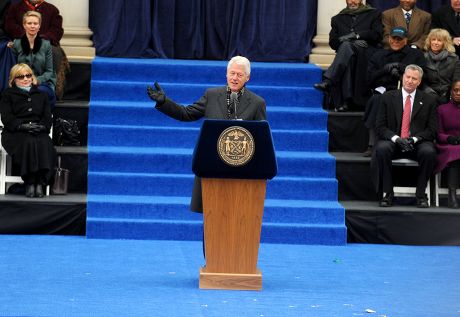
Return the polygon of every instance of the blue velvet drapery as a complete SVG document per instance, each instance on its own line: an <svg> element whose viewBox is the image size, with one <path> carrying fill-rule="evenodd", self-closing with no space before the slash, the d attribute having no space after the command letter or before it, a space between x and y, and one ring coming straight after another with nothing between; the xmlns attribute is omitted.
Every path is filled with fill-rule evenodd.
<svg viewBox="0 0 460 317"><path fill-rule="evenodd" d="M311 41L316 32L317 14L317 1L328 1L326 0L237 0L227 1L205 0L89 0L90 12L89 23L94 34L93 39L97 55L112 57L146 57L189 59L210 59L225 60L237 54L246 56L252 61L300 61L311 52ZM450 0L418 0L417 5L428 12L432 12ZM399 0L369 0L366 2L381 10L391 8L399 4Z"/></svg>
<svg viewBox="0 0 460 317"><path fill-rule="evenodd" d="M96 49L97 55L115 57L151 57L193 59L210 59L225 60L237 54L245 56L254 61L300 61L311 51L311 41L316 31L317 0L239 0L227 1L205 0L90 0L90 13L89 24L94 34L93 39Z"/></svg>

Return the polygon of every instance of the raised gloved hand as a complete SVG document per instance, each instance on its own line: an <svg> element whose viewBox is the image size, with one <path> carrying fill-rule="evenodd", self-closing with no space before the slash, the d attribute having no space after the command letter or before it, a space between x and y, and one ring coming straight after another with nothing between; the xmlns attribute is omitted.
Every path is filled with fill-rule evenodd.
<svg viewBox="0 0 460 317"><path fill-rule="evenodd" d="M147 93L148 95L151 99L159 104L163 104L165 101L166 97L164 92L160 86L157 82L154 83L155 89L155 91L151 86L147 86Z"/></svg>
<svg viewBox="0 0 460 317"><path fill-rule="evenodd" d="M447 138L447 142L452 145L459 145L460 143L460 136L448 136Z"/></svg>
<svg viewBox="0 0 460 317"><path fill-rule="evenodd" d="M364 40L356 40L352 43L355 43L353 44L359 47L366 48L368 47L368 46L367 42Z"/></svg>
<svg viewBox="0 0 460 317"><path fill-rule="evenodd" d="M342 43L343 42L357 39L357 34L354 32L352 32L350 33L339 37L339 41Z"/></svg>
<svg viewBox="0 0 460 317"><path fill-rule="evenodd" d="M396 138L396 143L400 148L402 152L410 152L414 150L414 142L412 138L398 138L397 140Z"/></svg>

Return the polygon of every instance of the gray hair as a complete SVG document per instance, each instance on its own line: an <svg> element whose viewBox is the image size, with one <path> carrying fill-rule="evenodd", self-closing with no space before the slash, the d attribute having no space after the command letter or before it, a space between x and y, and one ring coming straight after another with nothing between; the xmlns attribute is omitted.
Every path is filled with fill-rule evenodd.
<svg viewBox="0 0 460 317"><path fill-rule="evenodd" d="M249 76L251 71L250 64L249 60L245 57L241 56L236 56L232 58L231 58L227 66L227 72L233 64L237 64L238 65L243 66L245 72L247 76Z"/></svg>
<svg viewBox="0 0 460 317"><path fill-rule="evenodd" d="M422 68L419 66L415 64L410 64L405 67L405 73L408 70L418 71L420 75L420 80L423 76L423 72L424 73Z"/></svg>

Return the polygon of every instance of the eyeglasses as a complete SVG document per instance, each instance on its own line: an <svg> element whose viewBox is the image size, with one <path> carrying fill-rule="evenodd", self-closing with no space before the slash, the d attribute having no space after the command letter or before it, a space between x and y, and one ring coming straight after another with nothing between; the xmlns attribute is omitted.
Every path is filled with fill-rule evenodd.
<svg viewBox="0 0 460 317"><path fill-rule="evenodd" d="M16 76L15 79L18 79L23 80L25 78L29 79L32 78L33 75L29 73L30 74L25 74Z"/></svg>

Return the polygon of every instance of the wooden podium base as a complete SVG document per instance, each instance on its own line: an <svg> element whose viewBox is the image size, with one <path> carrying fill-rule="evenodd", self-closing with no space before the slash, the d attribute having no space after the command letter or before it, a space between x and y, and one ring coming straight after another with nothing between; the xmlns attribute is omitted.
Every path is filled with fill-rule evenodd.
<svg viewBox="0 0 460 317"><path fill-rule="evenodd" d="M199 289L214 289L237 290L262 290L262 273L258 268L255 274L222 273L218 273L206 272L206 267L201 267L200 272Z"/></svg>

